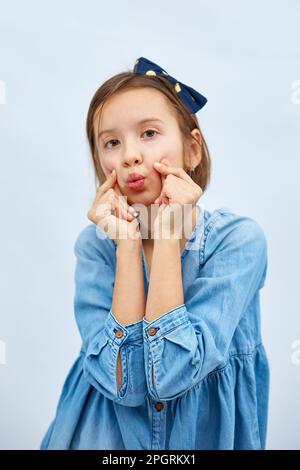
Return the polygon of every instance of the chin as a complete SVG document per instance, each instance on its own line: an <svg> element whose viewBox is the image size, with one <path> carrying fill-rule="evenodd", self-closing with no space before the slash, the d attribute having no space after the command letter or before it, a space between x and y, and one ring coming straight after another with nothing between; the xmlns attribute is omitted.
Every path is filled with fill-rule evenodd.
<svg viewBox="0 0 300 470"><path fill-rule="evenodd" d="M138 194L134 197L129 197L128 195L128 200L127 198L129 204L142 204L146 206L149 206L154 203L155 199L160 195L155 196L148 194Z"/></svg>

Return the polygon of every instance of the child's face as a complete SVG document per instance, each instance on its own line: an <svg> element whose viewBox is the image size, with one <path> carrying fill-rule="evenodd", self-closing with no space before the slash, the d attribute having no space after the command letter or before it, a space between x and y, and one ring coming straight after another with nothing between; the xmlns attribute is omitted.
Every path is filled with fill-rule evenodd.
<svg viewBox="0 0 300 470"><path fill-rule="evenodd" d="M169 160L171 166L178 167L183 167L183 142L178 123L167 102L167 98L157 90L148 88L133 90L126 90L111 97L105 104L102 111L100 122L97 114L94 124L94 132L100 163L106 177L114 168L116 171L118 184L122 193L127 196L129 204L140 203L147 205L152 204L161 191L161 178L159 173L153 166L154 162L158 162L165 158ZM134 172L139 173L146 177L142 188L134 189L128 186L127 181L128 175ZM148 118L161 120L140 123L140 121ZM99 132L111 130L99 136Z"/></svg>

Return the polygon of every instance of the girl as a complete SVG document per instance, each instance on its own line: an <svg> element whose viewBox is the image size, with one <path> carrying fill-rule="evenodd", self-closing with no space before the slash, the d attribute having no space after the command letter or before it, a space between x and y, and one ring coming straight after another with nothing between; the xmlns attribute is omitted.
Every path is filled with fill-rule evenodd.
<svg viewBox="0 0 300 470"><path fill-rule="evenodd" d="M199 203L210 179L210 155L195 114L207 101L203 95L173 78L157 64L142 57L135 62L134 70L113 76L98 89L91 102L87 118L87 132L97 179L101 184L87 216L91 222L78 235L74 247L76 260L74 310L82 341L82 348L65 381L54 418L41 444L42 449L264 449L266 441L269 383L269 369L260 329L260 290L264 284L267 267L267 244L263 230L254 219L234 213L225 206L210 212Z"/></svg>

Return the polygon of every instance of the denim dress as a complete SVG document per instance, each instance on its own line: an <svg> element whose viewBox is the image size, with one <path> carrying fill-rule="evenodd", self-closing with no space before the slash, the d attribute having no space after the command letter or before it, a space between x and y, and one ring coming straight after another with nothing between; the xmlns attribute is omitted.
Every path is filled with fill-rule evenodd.
<svg viewBox="0 0 300 470"><path fill-rule="evenodd" d="M264 285L267 269L267 241L261 226L252 218L236 214L224 207L210 211L204 208L199 199L197 203L200 215L181 254L184 303L173 308L149 323L144 318L125 327L117 321L111 308L116 268L116 244L98 227L92 223L83 228L75 240L74 251L76 257L74 307L74 313L82 340L82 346L64 382L54 416L41 442L40 449L132 449L182 449L186 450L207 449L264 449L266 445L269 387L269 365L262 339L260 321L260 290ZM142 256L145 293L147 297L149 279L144 250ZM117 381L117 358L120 351L122 367L122 383L119 389Z"/></svg>

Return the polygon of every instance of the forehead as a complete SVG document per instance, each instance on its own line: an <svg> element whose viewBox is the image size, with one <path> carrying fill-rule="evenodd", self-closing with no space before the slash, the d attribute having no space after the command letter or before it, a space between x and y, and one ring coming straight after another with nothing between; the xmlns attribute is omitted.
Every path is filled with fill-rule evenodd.
<svg viewBox="0 0 300 470"><path fill-rule="evenodd" d="M174 121L175 117L169 104L166 96L158 90L149 88L142 88L138 89L132 89L119 92L115 94L106 101L99 116L99 112L94 123L95 128L100 130L115 127L121 125L126 125L130 126L148 117L160 119L166 123Z"/></svg>

